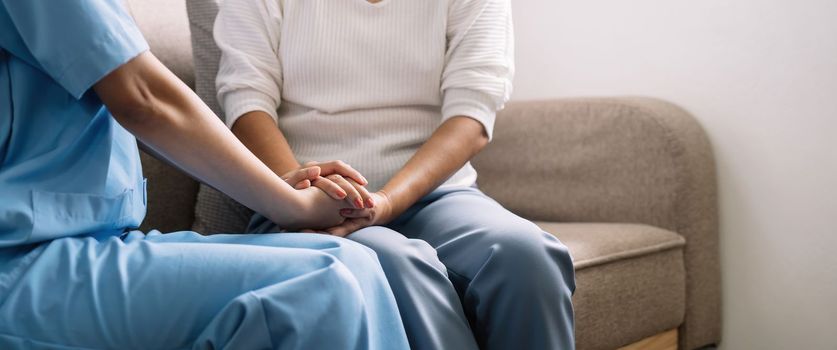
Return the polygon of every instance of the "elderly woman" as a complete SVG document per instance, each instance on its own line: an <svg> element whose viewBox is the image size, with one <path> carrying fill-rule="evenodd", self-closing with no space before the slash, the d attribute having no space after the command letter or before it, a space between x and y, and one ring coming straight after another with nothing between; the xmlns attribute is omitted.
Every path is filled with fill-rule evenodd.
<svg viewBox="0 0 837 350"><path fill-rule="evenodd" d="M475 188L477 173L468 161L490 141L495 115L509 97L513 72L513 39L509 0L368 1L364 0L224 0L213 31L222 55L216 86L227 124L241 141L278 175L322 159L339 159L351 165L368 179L368 185L336 174L316 179L313 186L345 196L352 205L339 211L347 220L324 231L349 238L373 249L378 254L397 301L411 346L418 349L574 349L571 295L575 288L572 262L565 246L530 222L513 214ZM270 232L283 228L257 213L251 221L251 232ZM526 179L518 178L518 186L526 186Z"/></svg>
<svg viewBox="0 0 837 350"><path fill-rule="evenodd" d="M306 234L221 235L206 237L189 231L170 234L136 232L146 212L145 186L137 149L137 139L161 157L289 228L343 223L337 209L343 206L315 187L297 191L251 154L198 98L154 57L120 0L0 1L0 349L407 349L408 343L392 293L374 253L359 244L340 238ZM353 170L330 163L289 173L293 185L324 174L339 173L360 178Z"/></svg>

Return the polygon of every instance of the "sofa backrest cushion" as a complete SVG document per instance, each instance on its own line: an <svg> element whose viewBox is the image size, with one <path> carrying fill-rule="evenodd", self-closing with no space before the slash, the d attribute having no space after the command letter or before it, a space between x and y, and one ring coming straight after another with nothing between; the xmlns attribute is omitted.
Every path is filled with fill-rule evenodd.
<svg viewBox="0 0 837 350"><path fill-rule="evenodd" d="M622 222L645 223L678 232L697 221L713 221L715 216L714 162L703 130L689 114L670 103L650 98L625 97L621 98L581 98L511 103L497 118L494 141L472 162L479 173L478 183L480 188L515 213L534 220L569 222Z"/></svg>
<svg viewBox="0 0 837 350"><path fill-rule="evenodd" d="M192 64L192 48L189 27L187 19L185 0L126 0L126 4L149 44L151 52L163 63L190 87L194 87L194 70Z"/></svg>

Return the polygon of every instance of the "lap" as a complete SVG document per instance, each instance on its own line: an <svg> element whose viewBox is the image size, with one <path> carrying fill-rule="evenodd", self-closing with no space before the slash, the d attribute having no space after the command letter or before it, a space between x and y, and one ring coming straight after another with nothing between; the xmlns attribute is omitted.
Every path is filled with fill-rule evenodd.
<svg viewBox="0 0 837 350"><path fill-rule="evenodd" d="M535 224L511 212L498 203L475 188L453 188L438 190L424 198L389 226L408 237L426 241L437 250L440 259L450 271L470 280L480 270L489 255L493 255L495 259L501 256L518 257L520 262L556 251L566 252L566 247L555 237L543 231ZM508 266L518 265L509 263Z"/></svg>
<svg viewBox="0 0 837 350"><path fill-rule="evenodd" d="M480 191L474 188L453 188L438 190L419 202L394 222L390 227L411 238L417 238L427 241L433 246L438 248L452 241L461 239L465 236L476 236L473 238L493 238L491 239L518 238L527 235L535 234L539 235L543 232L531 222L514 214Z"/></svg>
<svg viewBox="0 0 837 350"><path fill-rule="evenodd" d="M99 241L92 238L65 238L48 243L6 294L5 299L0 306L0 342L14 342L14 337L25 337L26 341L103 348L124 348L135 346L172 348L187 346L225 305L238 296L269 286L286 283L289 291L293 292L295 282L328 270L348 271L332 254L342 250L333 240L274 235L259 237L247 235L201 236L194 233L185 232L168 235L132 233L125 242L115 237Z"/></svg>
<svg viewBox="0 0 837 350"><path fill-rule="evenodd" d="M298 242L313 237L328 237L321 242L342 241L352 241L358 247L367 247L372 254L378 258L385 269L392 270L409 258L419 258L430 264L441 271L445 271L444 267L439 261L434 250L427 242L417 239L410 239L398 232L384 226L371 226L359 230L349 235L344 239L326 235L308 234L294 234ZM261 241L265 235L260 235L263 233L280 231L282 229L260 214L256 213L251 219L247 232L260 234L247 240L251 242ZM347 264L351 269L353 264Z"/></svg>
<svg viewBox="0 0 837 350"><path fill-rule="evenodd" d="M364 265L376 263L374 252L361 245L344 238L326 235L305 233L270 233L248 234L217 234L208 236L189 231L164 234L151 234L146 240L158 243L175 243L179 242L225 244L303 249L316 250L331 255L347 264L351 262L356 263L362 259Z"/></svg>

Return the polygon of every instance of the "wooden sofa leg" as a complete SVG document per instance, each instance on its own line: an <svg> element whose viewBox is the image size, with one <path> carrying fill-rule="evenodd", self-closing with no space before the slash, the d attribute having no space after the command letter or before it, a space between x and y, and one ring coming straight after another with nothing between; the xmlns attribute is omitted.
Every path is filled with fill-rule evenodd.
<svg viewBox="0 0 837 350"><path fill-rule="evenodd" d="M678 332L676 328L641 340L623 347L619 348L619 350L677 350L678 340Z"/></svg>

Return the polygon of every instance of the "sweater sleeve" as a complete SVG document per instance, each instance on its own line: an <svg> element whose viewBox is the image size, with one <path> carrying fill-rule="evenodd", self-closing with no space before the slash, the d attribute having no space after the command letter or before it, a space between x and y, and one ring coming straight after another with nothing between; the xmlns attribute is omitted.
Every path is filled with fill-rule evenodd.
<svg viewBox="0 0 837 350"><path fill-rule="evenodd" d="M282 74L278 52L282 15L279 0L225 0L221 4L213 29L213 35L221 53L221 57L216 82L217 96L223 110L226 125L231 128L239 117L248 112L255 111L264 111L277 122L277 112L281 99Z"/></svg>
<svg viewBox="0 0 837 350"><path fill-rule="evenodd" d="M447 39L448 43L441 87L443 98L442 113L443 121L455 116L467 116L479 121L484 127L490 140L492 136L496 112L501 109L510 97L514 72L514 62L513 58L514 44L510 0L451 0L448 17Z"/></svg>

